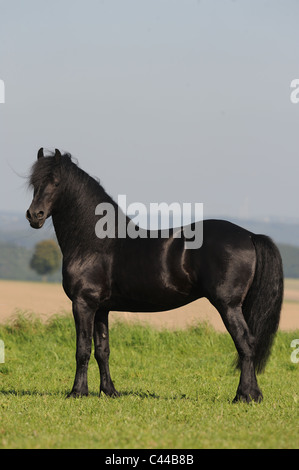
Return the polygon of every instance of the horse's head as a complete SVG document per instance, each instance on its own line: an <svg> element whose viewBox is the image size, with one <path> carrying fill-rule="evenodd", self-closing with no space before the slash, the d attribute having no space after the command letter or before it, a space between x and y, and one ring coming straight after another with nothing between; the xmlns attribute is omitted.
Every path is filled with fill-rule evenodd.
<svg viewBox="0 0 299 470"><path fill-rule="evenodd" d="M44 157L43 148L38 151L37 161L33 167L30 179L30 186L33 187L34 193L32 202L26 213L26 217L32 227L39 230L44 224L46 219L51 215L60 190L60 166L61 154L59 150L55 149L55 153L54 157Z"/></svg>

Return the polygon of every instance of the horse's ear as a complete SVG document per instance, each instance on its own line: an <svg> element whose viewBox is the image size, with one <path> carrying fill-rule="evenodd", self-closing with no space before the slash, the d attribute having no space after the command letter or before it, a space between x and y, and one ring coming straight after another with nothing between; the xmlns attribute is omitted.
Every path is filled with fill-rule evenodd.
<svg viewBox="0 0 299 470"><path fill-rule="evenodd" d="M61 152L57 149L55 149L55 154L54 156L57 162L61 157Z"/></svg>
<svg viewBox="0 0 299 470"><path fill-rule="evenodd" d="M44 157L44 155L43 148L40 148L37 155L37 159L39 160L39 159Z"/></svg>

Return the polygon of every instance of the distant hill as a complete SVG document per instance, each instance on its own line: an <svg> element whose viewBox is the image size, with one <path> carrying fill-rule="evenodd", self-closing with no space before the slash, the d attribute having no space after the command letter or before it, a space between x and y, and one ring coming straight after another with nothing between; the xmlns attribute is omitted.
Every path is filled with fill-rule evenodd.
<svg viewBox="0 0 299 470"><path fill-rule="evenodd" d="M270 221L237 219L231 218L230 221L239 225L257 234L264 234L269 236L277 243L290 245L299 247L299 222L286 222Z"/></svg>
<svg viewBox="0 0 299 470"><path fill-rule="evenodd" d="M12 243L12 244L29 248L33 248L39 241L46 239L55 238L55 234L51 219L46 222L42 230L35 230L30 227L28 222L25 217L25 214L18 214L20 213L11 214L0 211L0 242Z"/></svg>
<svg viewBox="0 0 299 470"><path fill-rule="evenodd" d="M278 244L278 247L280 251L281 255L283 261L284 273L285 278L299 278L299 249L298 247L290 246L291 245Z"/></svg>

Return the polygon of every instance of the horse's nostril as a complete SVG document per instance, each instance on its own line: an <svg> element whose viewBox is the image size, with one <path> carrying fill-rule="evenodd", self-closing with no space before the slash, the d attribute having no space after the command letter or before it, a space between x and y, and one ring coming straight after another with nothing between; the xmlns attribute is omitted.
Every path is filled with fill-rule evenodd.
<svg viewBox="0 0 299 470"><path fill-rule="evenodd" d="M27 210L26 215L26 217L28 220L31 219L31 215L29 210Z"/></svg>
<svg viewBox="0 0 299 470"><path fill-rule="evenodd" d="M39 211L37 214L37 218L40 219L42 219L44 216L44 211Z"/></svg>

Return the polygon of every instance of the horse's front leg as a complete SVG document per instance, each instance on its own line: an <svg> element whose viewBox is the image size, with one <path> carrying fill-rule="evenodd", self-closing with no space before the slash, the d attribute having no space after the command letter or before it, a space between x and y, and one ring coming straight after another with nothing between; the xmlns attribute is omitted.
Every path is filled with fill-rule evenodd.
<svg viewBox="0 0 299 470"><path fill-rule="evenodd" d="M85 300L81 298L73 302L73 312L76 328L76 371L74 383L72 390L68 396L69 397L87 396L88 394L87 372L91 351L93 334L95 310L92 310Z"/></svg>
<svg viewBox="0 0 299 470"><path fill-rule="evenodd" d="M98 310L95 317L94 334L95 357L97 361L99 367L100 375L100 394L102 390L106 395L113 397L119 396L119 394L116 390L113 383L110 375L109 366L109 354L110 356L109 339L108 316L109 312L104 310Z"/></svg>

